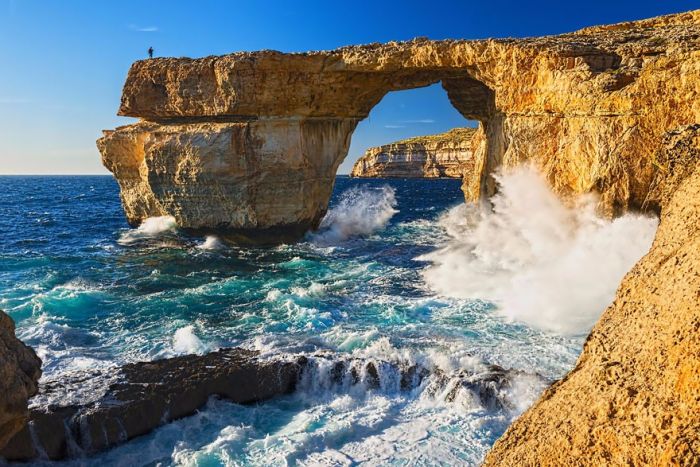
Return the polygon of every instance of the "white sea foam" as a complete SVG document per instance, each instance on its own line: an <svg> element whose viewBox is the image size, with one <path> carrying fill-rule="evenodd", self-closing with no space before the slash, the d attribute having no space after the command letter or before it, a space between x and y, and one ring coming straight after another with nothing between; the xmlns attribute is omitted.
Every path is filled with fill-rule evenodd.
<svg viewBox="0 0 700 467"><path fill-rule="evenodd" d="M137 229L132 229L122 234L117 243L124 245L128 245L144 239L153 238L157 237L167 232L173 232L178 228L174 217L170 216L162 216L158 217L153 217L145 219Z"/></svg>
<svg viewBox="0 0 700 467"><path fill-rule="evenodd" d="M351 188L343 193L338 204L327 213L321 223L319 232L310 236L314 244L325 245L339 243L354 237L367 236L386 226L396 212L396 201L394 189L388 186L384 186L379 189L367 189Z"/></svg>
<svg viewBox="0 0 700 467"><path fill-rule="evenodd" d="M208 347L195 333L193 324L178 329L174 334L173 339L173 349L176 354L202 354L208 351Z"/></svg>
<svg viewBox="0 0 700 467"><path fill-rule="evenodd" d="M419 258L433 262L422 274L428 285L439 293L453 297L491 300L498 305L498 312L508 318L524 322L541 329L566 334L581 334L587 332L614 296L616 288L627 271L650 247L658 222L656 218L627 214L612 221L602 219L595 214L595 198L588 196L580 198L573 207L566 207L548 188L541 176L532 168L522 167L498 176L499 192L492 200L493 210L459 207L448 212L440 221L453 238L447 247Z"/></svg>
<svg viewBox="0 0 700 467"><path fill-rule="evenodd" d="M210 235L205 238L205 241L198 245L197 244L197 248L204 250L217 250L221 249L225 246L218 237L213 235Z"/></svg>

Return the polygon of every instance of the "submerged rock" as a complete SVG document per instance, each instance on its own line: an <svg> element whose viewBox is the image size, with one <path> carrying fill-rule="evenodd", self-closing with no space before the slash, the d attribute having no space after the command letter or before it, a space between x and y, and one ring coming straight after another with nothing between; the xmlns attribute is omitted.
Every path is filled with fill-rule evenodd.
<svg viewBox="0 0 700 467"><path fill-rule="evenodd" d="M24 427L28 419L28 399L37 393L37 383L41 375L41 361L33 350L16 338L14 321L7 315L0 310L0 450L19 431Z"/></svg>
<svg viewBox="0 0 700 467"><path fill-rule="evenodd" d="M239 349L226 349L200 356L190 355L155 361L127 364L119 370L118 378L99 399L86 405L50 406L31 410L29 424L11 439L0 455L9 460L28 460L36 458L59 459L84 455L105 449L146 433L166 423L192 414L206 403L209 397L216 395L241 404L253 403L291 392L295 388L300 366L292 361L267 361L256 358L257 353ZM55 385L46 390L60 392L63 388Z"/></svg>
<svg viewBox="0 0 700 467"><path fill-rule="evenodd" d="M473 138L477 130L473 128L456 128L444 133L434 135L417 137L398 141L385 145L368 149L363 156L356 161L350 174L352 177L405 178L462 178L463 174L473 171Z"/></svg>

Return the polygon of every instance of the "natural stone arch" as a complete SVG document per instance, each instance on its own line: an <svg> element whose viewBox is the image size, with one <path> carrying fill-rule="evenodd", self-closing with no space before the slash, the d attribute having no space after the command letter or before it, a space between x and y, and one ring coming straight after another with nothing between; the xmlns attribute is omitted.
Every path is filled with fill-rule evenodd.
<svg viewBox="0 0 700 467"><path fill-rule="evenodd" d="M150 216L173 215L181 227L196 232L215 230L233 240L271 242L295 240L318 225L327 209L337 169L347 155L351 136L357 125L388 92L422 87L441 82L451 103L466 118L479 120L485 129L495 113L494 92L463 67L436 66L433 61L394 69L369 71L333 70L326 59L319 64L319 57L262 52L255 63L266 72L256 81L248 80L251 54L183 61L169 59L138 62L130 69L119 114L143 117L142 122L107 133L99 142L105 164L119 179L127 218L133 226ZM278 66L281 58L290 61L287 67L277 68L274 77L268 76L268 67ZM478 180L471 189L475 200L478 196ZM289 83L287 87L271 84L266 81ZM485 152L485 137L478 138Z"/></svg>
<svg viewBox="0 0 700 467"><path fill-rule="evenodd" d="M465 174L463 189L467 201L474 201L496 190L491 175L497 167L529 162L539 167L555 191L563 196L594 191L601 194L601 211L612 216L628 209L660 206L649 188L661 170L652 158L666 132L697 121L698 82L694 58L697 53L697 12L651 20L589 29L567 35L521 40L454 41L416 41L341 48L335 51L289 54L267 51L194 59L155 59L136 62L128 73L119 114L143 119L139 123L108 132L98 142L104 163L118 179L128 220L135 225L148 216L172 215L185 230L220 230L230 235L274 241L294 239L316 225L326 208L337 166L346 154L351 132L387 92L442 82L452 104L467 118L480 120L473 166Z"/></svg>

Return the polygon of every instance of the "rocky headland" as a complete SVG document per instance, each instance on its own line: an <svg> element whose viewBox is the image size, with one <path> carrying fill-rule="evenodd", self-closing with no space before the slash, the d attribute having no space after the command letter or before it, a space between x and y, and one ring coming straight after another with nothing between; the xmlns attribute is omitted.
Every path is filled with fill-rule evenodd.
<svg viewBox="0 0 700 467"><path fill-rule="evenodd" d="M356 161L350 174L353 177L404 178L462 178L464 173L472 172L473 155L472 141L477 129L467 128L456 128L444 133L411 138L368 149L363 156Z"/></svg>
<svg viewBox="0 0 700 467"><path fill-rule="evenodd" d="M495 193L495 171L528 162L539 170L560 197L596 192L601 213L612 218L629 210L659 213L662 221L650 252L627 274L614 300L593 330L574 370L550 388L500 439L486 460L487 465L696 464L700 450L700 255L700 199L696 125L700 120L700 10L650 19L585 29L568 34L543 38L433 41L427 40L348 47L332 51L289 54L267 51L194 59L159 59L136 62L128 73L119 114L141 118L142 122L105 133L98 143L104 162L119 182L127 218L135 225L148 216L173 215L182 228L242 232L247 235L288 233L291 237L316 226L327 208L336 169L347 154L349 138L357 124L386 93L441 82L455 108L465 117L480 122L473 141L473 166L462 175L465 201L473 202Z"/></svg>
<svg viewBox="0 0 700 467"><path fill-rule="evenodd" d="M326 210L337 168L346 155L352 131L387 92L441 82L454 106L467 118L480 121L474 138L473 167L462 175L466 201L476 201L495 192L494 171L528 162L542 171L552 188L563 197L592 192L598 194L600 211L611 217L630 210L659 212L661 220L652 248L625 277L614 300L594 328L573 371L547 389L538 402L513 423L486 458L486 465L698 465L700 450L700 148L700 10L652 19L590 28L568 34L541 38L468 41L417 41L348 47L333 51L290 54L267 51L195 59L157 59L135 62L127 78L119 114L141 118L140 122L107 132L98 142L104 163L118 180L126 216L134 226L150 216L172 215L183 229L220 232L238 239L278 241L297 237L317 225ZM0 395L0 446L14 436L27 440L28 429L44 426L36 412L28 413L26 399L35 393L40 370L37 356L15 339L11 321L4 314L0 318ZM65 410L89 439L78 446L90 450L132 436L109 417L115 397L124 406L156 403L159 410L137 412L156 418L178 395L161 393L162 372L149 373L147 362L134 375L136 384L111 388L111 398L85 408ZM245 362L230 367L248 369L234 381L251 380L251 396L231 395L245 403L288 390L289 386L255 386L268 379ZM190 391L197 403L230 387L230 370L222 370L216 391L194 382ZM45 425L59 441L57 452L67 450L60 425ZM24 446L10 441L5 452ZM72 434L77 425L61 422ZM40 442L47 455L53 446ZM201 381L195 374L184 381Z"/></svg>

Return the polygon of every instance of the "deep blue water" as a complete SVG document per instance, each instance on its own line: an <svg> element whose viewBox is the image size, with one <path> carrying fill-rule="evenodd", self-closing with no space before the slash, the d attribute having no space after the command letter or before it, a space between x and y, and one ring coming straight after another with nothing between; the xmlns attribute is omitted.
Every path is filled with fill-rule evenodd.
<svg viewBox="0 0 700 467"><path fill-rule="evenodd" d="M331 352L372 358L416 360L448 371L491 363L554 379L571 366L582 340L544 332L500 318L487 300L440 297L426 285L421 273L428 263L417 258L450 242L443 218L449 209L463 202L459 180L376 180L337 178L329 213L321 232L309 234L303 242L271 248L240 248L220 245L217 240L185 236L165 220L153 221L148 229L129 229L122 212L116 182L107 176L37 177L0 177L0 305L17 323L18 335L37 350L44 362L45 378L57 378L71 372L230 346L242 346L259 350L265 354ZM344 465L353 463L411 465L476 463L509 423L542 389L541 382L525 380L512 396L518 410L506 413L489 411L466 403L449 403L416 390L409 394L380 391L346 394L310 390L250 408L213 400L209 408L100 456L75 462L82 465L263 465L305 464Z"/></svg>

